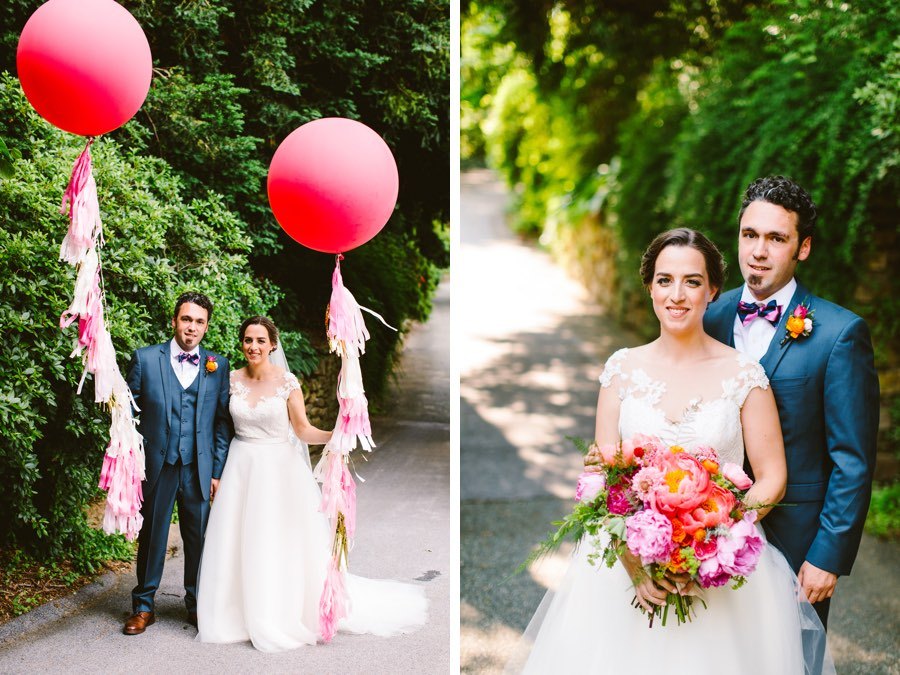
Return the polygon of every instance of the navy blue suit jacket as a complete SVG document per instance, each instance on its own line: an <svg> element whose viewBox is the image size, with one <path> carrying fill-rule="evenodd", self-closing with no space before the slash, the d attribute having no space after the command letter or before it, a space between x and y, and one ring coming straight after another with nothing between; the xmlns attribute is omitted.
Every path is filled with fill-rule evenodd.
<svg viewBox="0 0 900 675"><path fill-rule="evenodd" d="M760 361L770 381L779 413L787 459L788 485L782 504L771 511L762 522L770 541L782 551L796 572L805 559L817 567L842 576L849 573L856 556L870 499L872 475L874 471L879 408L879 388L869 330L862 319L846 309L815 296L800 285L785 310L767 351ZM709 335L730 346L734 346L734 322L742 287L723 294L706 312L703 325ZM812 334L783 342L786 319L798 304L804 301L814 313ZM743 433L753 433L752 426Z"/></svg>
<svg viewBox="0 0 900 675"><path fill-rule="evenodd" d="M138 349L134 354L128 369L127 383L140 410L138 430L143 436L146 462L146 490L154 485L164 464L171 422L172 398L178 392L168 391L171 387L166 369L171 369L170 342ZM199 349L200 361L198 400L195 419L197 467L203 496L208 500L211 478L220 478L226 461L231 435L231 422L228 410L230 385L228 359L206 350L201 345ZM207 356L214 356L219 368L210 374L206 369Z"/></svg>

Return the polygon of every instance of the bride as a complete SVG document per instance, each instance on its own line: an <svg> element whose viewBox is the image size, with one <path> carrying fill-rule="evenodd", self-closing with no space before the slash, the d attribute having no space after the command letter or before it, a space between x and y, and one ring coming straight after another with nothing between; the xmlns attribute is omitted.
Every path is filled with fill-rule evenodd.
<svg viewBox="0 0 900 675"><path fill-rule="evenodd" d="M230 411L236 434L231 443L228 456L210 514L202 556L198 592L198 639L203 642L225 643L249 640L260 651L276 652L318 642L318 609L331 549L331 530L325 516L319 512L321 493L311 471L305 443L325 444L332 434L309 424L299 383L293 374L270 361L270 355L278 349L278 331L272 320L259 316L246 319L239 329L241 348L248 366L231 373ZM422 588L397 582L366 579L346 574L351 613L338 626L343 631L387 636L414 630L426 621L427 602Z"/></svg>
<svg viewBox="0 0 900 675"><path fill-rule="evenodd" d="M755 571L737 591L727 586L701 591L707 608L697 601L692 622L649 628L647 616L629 605L634 597L643 608L665 604L666 592L678 592L672 580L655 581L640 572L640 561L627 552L612 569L587 560L597 542L582 540L557 593L546 596L526 632L518 662L511 662L508 669L523 672L648 673L666 667L698 674L785 674L834 672L824 644L824 630L782 554L767 544ZM660 338L639 348L619 350L609 358L600 380L595 441L602 446L642 433L658 437L666 446L679 445L687 450L706 445L718 450L721 461L743 465L746 457L756 479L746 501L771 506L783 497L786 481L785 453L775 401L762 366L703 333L702 318L708 304L717 297L724 281L724 260L713 244L700 232L678 228L659 235L644 253L640 272L660 325ZM770 508L761 506L757 516L763 518Z"/></svg>

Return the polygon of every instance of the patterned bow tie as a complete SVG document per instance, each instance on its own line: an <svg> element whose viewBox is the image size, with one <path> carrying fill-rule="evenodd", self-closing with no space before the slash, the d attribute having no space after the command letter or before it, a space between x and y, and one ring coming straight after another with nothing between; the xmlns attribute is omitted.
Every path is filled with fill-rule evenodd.
<svg viewBox="0 0 900 675"><path fill-rule="evenodd" d="M190 363L196 366L199 365L199 354L192 354L185 352L181 352L176 358L180 364L186 360Z"/></svg>
<svg viewBox="0 0 900 675"><path fill-rule="evenodd" d="M757 318L762 318L768 321L774 326L779 322L782 312L782 305L777 305L775 300L771 300L768 304L764 305L761 303L749 303L740 301L738 306L737 313L745 327Z"/></svg>

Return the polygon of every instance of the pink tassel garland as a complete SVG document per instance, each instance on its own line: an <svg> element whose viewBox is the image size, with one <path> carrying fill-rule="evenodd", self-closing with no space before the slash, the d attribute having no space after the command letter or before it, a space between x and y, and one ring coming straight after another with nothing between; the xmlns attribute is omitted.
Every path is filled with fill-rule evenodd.
<svg viewBox="0 0 900 675"><path fill-rule="evenodd" d="M109 493L102 526L107 533L122 532L131 541L137 536L142 525L140 510L143 498L141 484L145 476L145 459L141 435L137 431L132 412L134 401L129 389L117 366L115 350L105 323L100 261L96 246L103 244L102 229L96 185L93 175L90 148L94 139L90 139L75 164L61 203L61 213L69 215L69 227L60 248L60 259L78 268L73 300L69 307L59 318L62 330L78 319L78 331L71 357L81 356L84 368L77 390L80 394L88 372L94 377L95 402L109 404L112 420L109 443L106 450L98 485Z"/></svg>
<svg viewBox="0 0 900 675"><path fill-rule="evenodd" d="M336 633L339 621L348 615L348 599L343 572L339 569L338 558L333 558L329 564L319 607L319 632L324 642L330 642Z"/></svg>
<svg viewBox="0 0 900 675"><path fill-rule="evenodd" d="M339 354L342 362L337 387L339 414L332 436L313 474L322 484L321 510L328 518L334 529L333 552L319 606L320 633L326 643L331 640L337 629L338 623L349 611L342 560L346 563L349 549L355 533L356 521L356 485L349 467L349 455L359 442L365 451L371 451L374 445L359 361L359 356L365 352L365 343L369 336L360 307L350 292L344 287L340 271L340 261L343 256L338 255L332 279L333 289L327 315L327 335L331 351Z"/></svg>
<svg viewBox="0 0 900 675"><path fill-rule="evenodd" d="M329 308L327 335L331 351L357 357L365 351L365 342L370 336L366 328L359 305L351 293L344 287L340 270L340 263L338 259L332 278L333 288Z"/></svg>
<svg viewBox="0 0 900 675"><path fill-rule="evenodd" d="M76 161L72 174L61 203L60 212L69 216L70 226L60 248L60 259L74 265L80 263L86 254L96 246L97 241L101 236L102 223L100 217L96 186L92 173L90 146L93 140L89 140L86 147Z"/></svg>

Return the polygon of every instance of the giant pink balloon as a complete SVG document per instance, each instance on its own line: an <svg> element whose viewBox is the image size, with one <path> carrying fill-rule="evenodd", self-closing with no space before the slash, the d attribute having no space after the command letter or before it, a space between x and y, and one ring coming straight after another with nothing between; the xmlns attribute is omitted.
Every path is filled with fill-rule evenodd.
<svg viewBox="0 0 900 675"><path fill-rule="evenodd" d="M127 10L112 0L49 0L35 11L26 23L19 40L17 55L18 74L24 93L39 114L55 126L75 134L90 136L103 134L121 126L135 114L145 100L152 78L152 59L148 42L139 24Z"/></svg>
<svg viewBox="0 0 900 675"><path fill-rule="evenodd" d="M268 173L268 197L274 214L281 227L297 242L314 250L330 253L345 252L368 241L382 229L390 217L397 200L399 181L396 163L387 145L376 132L360 122L342 118L323 118L303 125L291 133L280 145L273 156Z"/></svg>

